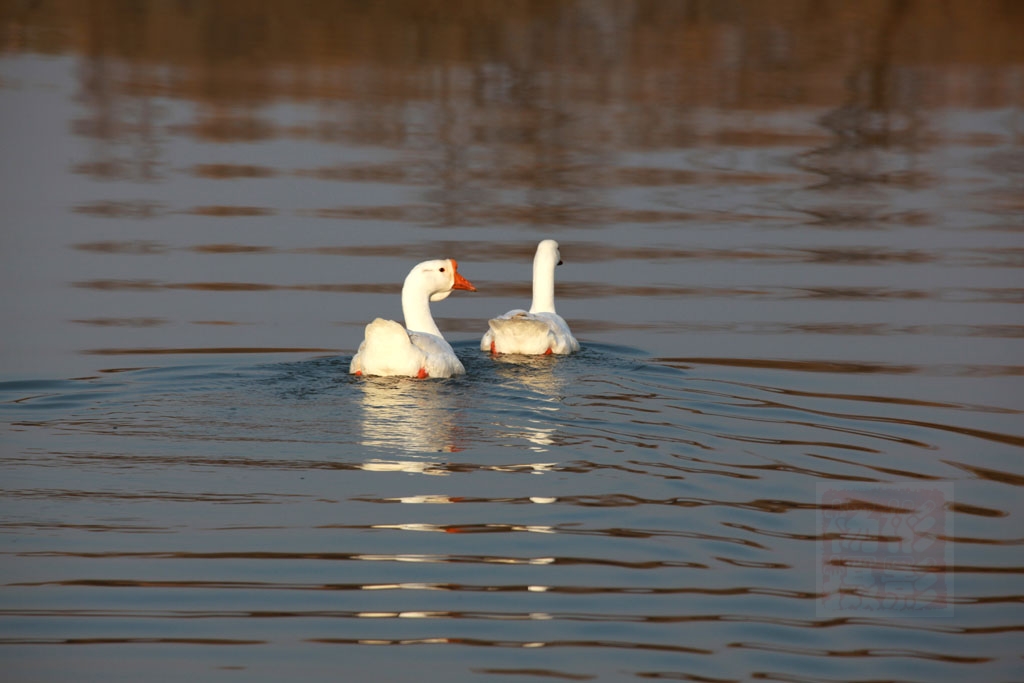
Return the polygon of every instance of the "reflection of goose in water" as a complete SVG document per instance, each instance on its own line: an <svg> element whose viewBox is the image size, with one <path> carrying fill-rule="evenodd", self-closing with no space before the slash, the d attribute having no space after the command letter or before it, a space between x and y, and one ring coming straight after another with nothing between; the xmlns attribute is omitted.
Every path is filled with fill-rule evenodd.
<svg viewBox="0 0 1024 683"><path fill-rule="evenodd" d="M516 463L492 465L456 464L427 460L391 460L372 458L356 466L361 470L377 472L400 472L441 476L445 476L455 471L460 472L484 470L499 472L541 474L558 470L557 463L548 462L528 463ZM430 503L446 502L453 503L466 501L464 497L451 497L440 495L429 495L384 499L390 501ZM531 496L530 500L535 503L545 503L554 502L556 498Z"/></svg>
<svg viewBox="0 0 1024 683"><path fill-rule="evenodd" d="M537 395L533 397L542 403L534 405L536 409L544 411L557 411L561 400L564 396L566 380L563 376L556 374L557 364L565 360L540 357L523 357L495 356L493 368L497 375L509 385L517 385Z"/></svg>
<svg viewBox="0 0 1024 683"><path fill-rule="evenodd" d="M579 350L579 343L573 336L565 320L555 312L554 297L554 268L561 263L558 243L553 240L544 240L539 243L533 263L532 302L529 312L519 309L515 309L489 321L489 328L481 340L481 350L488 350L493 354L518 354L535 355L568 354Z"/></svg>
<svg viewBox="0 0 1024 683"><path fill-rule="evenodd" d="M442 383L405 381L401 379L371 377L357 384L362 393L361 397L362 411L360 425L362 445L418 453L454 452L460 450L457 441L458 429L457 422L459 412L453 402L451 388Z"/></svg>
<svg viewBox="0 0 1024 683"><path fill-rule="evenodd" d="M358 465L359 469L376 472L404 472L414 474L420 474L444 476L449 473L441 463L423 460L419 461L370 459Z"/></svg>
<svg viewBox="0 0 1024 683"><path fill-rule="evenodd" d="M514 387L528 398L529 411L533 414L514 424L506 423L502 425L506 438L522 438L532 444L529 448L536 452L543 452L556 443L557 427L556 414L561 408L561 402L564 396L565 379L554 372L558 360L546 357L502 356L495 356L494 370L506 386Z"/></svg>

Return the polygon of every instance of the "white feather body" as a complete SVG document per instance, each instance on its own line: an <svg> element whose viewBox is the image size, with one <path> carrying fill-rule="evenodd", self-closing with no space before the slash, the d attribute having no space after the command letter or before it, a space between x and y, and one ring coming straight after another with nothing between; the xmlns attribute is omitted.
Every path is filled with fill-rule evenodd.
<svg viewBox="0 0 1024 683"><path fill-rule="evenodd" d="M489 329L484 335L481 344L481 350L493 350L498 353L536 355L549 353L560 354L568 354L579 350L579 343L573 336L566 322L557 313L549 312L531 313L521 310L514 310L488 321Z"/></svg>
<svg viewBox="0 0 1024 683"><path fill-rule="evenodd" d="M365 327L365 336L351 362L349 370L350 374L444 378L465 373L465 368L434 323L429 307L430 301L438 301L447 297L452 290L457 266L453 260L425 262L417 265L406 279L402 292L403 312L408 329L395 321L377 318Z"/></svg>
<svg viewBox="0 0 1024 683"><path fill-rule="evenodd" d="M579 350L579 345L565 320L555 311L554 298L554 269L561 262L558 243L553 240L543 240L539 244L534 258L532 288L533 297L530 310L515 309L488 321L489 328L482 337L480 348L495 353L536 355L545 354L568 354Z"/></svg>

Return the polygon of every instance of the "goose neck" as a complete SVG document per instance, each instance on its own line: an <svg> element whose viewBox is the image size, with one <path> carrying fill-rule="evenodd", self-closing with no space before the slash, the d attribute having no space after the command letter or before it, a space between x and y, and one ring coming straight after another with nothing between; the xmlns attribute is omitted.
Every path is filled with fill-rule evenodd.
<svg viewBox="0 0 1024 683"><path fill-rule="evenodd" d="M407 286L403 287L402 296L402 305L406 328L410 331L428 333L438 336L442 336L433 319L430 308L429 294L418 288Z"/></svg>
<svg viewBox="0 0 1024 683"><path fill-rule="evenodd" d="M555 313L554 294L554 274L555 264L539 256L534 260L531 313L548 312Z"/></svg>

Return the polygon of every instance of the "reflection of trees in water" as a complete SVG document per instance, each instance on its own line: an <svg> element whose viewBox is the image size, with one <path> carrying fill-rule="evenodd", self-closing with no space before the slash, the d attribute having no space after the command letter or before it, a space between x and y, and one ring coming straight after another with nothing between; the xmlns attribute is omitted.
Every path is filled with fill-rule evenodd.
<svg viewBox="0 0 1024 683"><path fill-rule="evenodd" d="M606 203L601 190L623 183L615 173L620 152L713 145L740 132L749 147L777 142L787 125L752 117L745 122L707 115L708 111L750 113L831 108L821 123L835 136L830 146L802 159L804 167L826 176L826 183L927 182L927 176L896 167L864 149L916 149L927 138L918 112L923 105L1007 105L1017 97L1012 65L1021 59L1019 4L899 2L826 3L797 0L768 3L651 2L459 3L403 1L376 3L306 0L282 9L259 2L157 3L126 6L113 0L90 3L58 2L0 8L5 48L77 52L81 57L81 100L88 111L76 129L98 141L93 155L77 169L107 178L155 179L168 134L219 142L310 139L329 144L378 146L402 152L379 170L403 183L425 186L429 221L445 225L488 223L495 217L542 225L595 221L592 209ZM313 104L313 120L283 121L265 107L281 101ZM157 97L194 103L190 121L162 119ZM678 216L649 216L649 220L678 220Z"/></svg>
<svg viewBox="0 0 1024 683"><path fill-rule="evenodd" d="M918 185L930 182L926 174L913 168L914 152L923 150L928 132L920 109L924 106L921 69L896 64L894 58L895 46L906 38L913 27L909 26L908 4L896 2L891 4L887 13L880 15L873 31L867 35L844 79L848 95L845 102L821 117L820 124L834 135L829 144L801 155L800 166L824 176L825 180L820 189L833 190L869 189L874 186L887 184ZM868 213L859 216L857 210L824 210L817 212L822 223L834 223L873 217Z"/></svg>
<svg viewBox="0 0 1024 683"><path fill-rule="evenodd" d="M91 139L92 147L89 159L76 165L74 171L105 180L122 180L155 181L161 179L160 166L163 149L160 143L161 110L153 98L133 96L123 91L122 82L151 73L149 69L102 56L80 60L78 67L79 83L78 101L86 108L88 115L73 122L76 134Z"/></svg>

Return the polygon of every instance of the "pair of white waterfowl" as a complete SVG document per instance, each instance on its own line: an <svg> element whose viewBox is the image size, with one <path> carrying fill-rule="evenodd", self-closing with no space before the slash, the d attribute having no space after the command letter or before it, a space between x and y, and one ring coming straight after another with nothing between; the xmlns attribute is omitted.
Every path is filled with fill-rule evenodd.
<svg viewBox="0 0 1024 683"><path fill-rule="evenodd" d="M444 378L465 373L465 368L434 322L430 309L430 302L444 300L456 289L476 291L475 287L459 273L455 259L425 261L415 266L406 278L402 290L402 303L405 327L395 321L378 318L366 326L365 337L351 362L350 373L357 375L397 376ZM480 348L495 354L566 354L578 351L579 345L564 319L556 313L554 302L554 269L561 263L558 242L544 239L538 246L533 264L533 297L530 311L516 309L488 321L489 328L482 338Z"/></svg>

